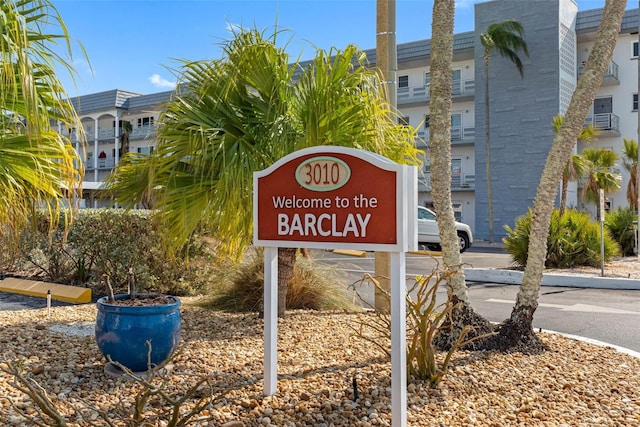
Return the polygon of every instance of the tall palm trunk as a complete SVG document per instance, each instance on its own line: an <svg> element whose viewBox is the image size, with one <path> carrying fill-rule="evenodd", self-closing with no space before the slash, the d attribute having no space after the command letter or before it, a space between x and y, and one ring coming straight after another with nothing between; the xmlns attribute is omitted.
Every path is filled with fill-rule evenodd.
<svg viewBox="0 0 640 427"><path fill-rule="evenodd" d="M534 335L532 324L533 316L538 305L538 298L547 252L547 240L551 216L558 187L558 182L579 135L613 53L625 8L626 0L607 0L596 39L584 71L580 78L561 127L555 137L543 171L534 202L528 250L528 257L522 281L513 310L509 319L500 325L498 341L504 346L514 345L520 342L535 342L538 338Z"/></svg>
<svg viewBox="0 0 640 427"><path fill-rule="evenodd" d="M490 122L489 99L489 53L487 49L484 55L485 91L484 97L485 115L485 165L487 188L488 220L488 239L489 243L493 243L494 239L493 201L492 196L491 160L490 149Z"/></svg>
<svg viewBox="0 0 640 427"><path fill-rule="evenodd" d="M629 206L631 208L634 210L638 210L638 189L637 184L638 178L637 165L634 165L630 171L629 183L627 187L627 191L626 195Z"/></svg>
<svg viewBox="0 0 640 427"><path fill-rule="evenodd" d="M569 178L567 175L563 175L562 178L561 198L559 210L560 215L561 217L566 208L566 204L567 194L568 190Z"/></svg>
<svg viewBox="0 0 640 427"><path fill-rule="evenodd" d="M451 328L443 329L436 339L437 346L449 348L465 325L476 325L475 333L485 333L491 325L484 319L476 314L470 304L456 228L451 196L451 105L452 83L453 39L454 0L434 0L431 48L430 124L430 154L433 188L432 192L434 207L438 213L437 219L445 268L454 273L447 280L448 299L454 304L451 320Z"/></svg>

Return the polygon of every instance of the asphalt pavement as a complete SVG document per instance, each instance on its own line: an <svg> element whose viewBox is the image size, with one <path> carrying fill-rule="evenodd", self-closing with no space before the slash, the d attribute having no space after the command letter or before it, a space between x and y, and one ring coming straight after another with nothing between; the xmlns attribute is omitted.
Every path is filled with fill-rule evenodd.
<svg viewBox="0 0 640 427"><path fill-rule="evenodd" d="M540 328L605 342L640 353L640 342L637 338L638 334L638 320L640 316L640 292L636 290L559 287L550 286L542 288L534 324L535 329ZM469 283L470 295L473 305L480 314L492 321L498 322L508 317L514 301L518 286L499 283ZM463 261L468 268L504 268L510 265L510 256L504 252L504 246L500 243L475 242L471 248L463 254ZM318 251L313 257L343 272L345 285L356 283L365 271L373 274L374 262L372 253L363 258L355 257L336 256L326 251ZM10 293L0 292L0 311L10 311L45 308L47 303L46 298L33 297ZM427 256L407 256L407 275L423 274L431 270L434 260ZM53 300L52 307L67 306L72 304ZM441 298L446 298L445 290L439 291ZM374 297L371 289L367 299Z"/></svg>
<svg viewBox="0 0 640 427"><path fill-rule="evenodd" d="M0 292L0 311L15 311L29 309L38 309L47 307L47 298L34 297L4 292ZM72 305L72 304L60 301L52 300L51 303L51 307L58 307Z"/></svg>

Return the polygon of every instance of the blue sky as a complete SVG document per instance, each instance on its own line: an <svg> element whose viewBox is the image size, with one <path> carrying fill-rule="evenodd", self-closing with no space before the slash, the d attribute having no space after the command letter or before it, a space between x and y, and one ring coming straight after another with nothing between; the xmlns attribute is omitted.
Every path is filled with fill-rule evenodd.
<svg viewBox="0 0 640 427"><path fill-rule="evenodd" d="M283 43L287 42L287 52L294 58L310 59L317 48L328 50L332 46L341 49L351 43L363 49L375 48L376 20L376 0L370 0L96 0L53 0L73 39L82 43L87 52L92 69L83 59L76 45L74 62L77 72L75 87L71 78L61 73L60 77L69 95L75 96L119 88L145 94L172 89L176 79L175 72L181 59L194 60L217 58L221 56L219 45L232 37L229 27L240 26L265 30L269 36L277 24L284 32L281 39ZM396 37L398 43L430 38L432 1L418 0L396 0ZM456 0L455 33L473 30L473 5L481 0ZM577 0L580 10L603 7L605 0ZM514 0L525 4L534 0ZM628 7L637 7L635 0Z"/></svg>

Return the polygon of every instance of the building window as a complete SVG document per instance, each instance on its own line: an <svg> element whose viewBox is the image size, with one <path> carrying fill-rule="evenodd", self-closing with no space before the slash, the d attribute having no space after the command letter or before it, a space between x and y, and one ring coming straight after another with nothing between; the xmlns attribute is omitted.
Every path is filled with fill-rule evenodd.
<svg viewBox="0 0 640 427"><path fill-rule="evenodd" d="M632 95L632 110L634 111L638 111L638 95L637 93Z"/></svg>
<svg viewBox="0 0 640 427"><path fill-rule="evenodd" d="M409 80L408 75L398 76L398 87L401 88L405 88L409 87Z"/></svg>
<svg viewBox="0 0 640 427"><path fill-rule="evenodd" d="M137 126L138 128L152 126L154 125L154 117L152 116L150 117L146 117L138 118L137 121Z"/></svg>
<svg viewBox="0 0 640 427"><path fill-rule="evenodd" d="M426 115L424 121L424 127L425 129L429 129L430 125L430 115Z"/></svg>
<svg viewBox="0 0 640 427"><path fill-rule="evenodd" d="M632 58L638 58L639 54L639 43L638 41L634 41L633 43L632 41Z"/></svg>
<svg viewBox="0 0 640 427"><path fill-rule="evenodd" d="M409 126L409 116L400 116L402 117L398 117L398 124L405 126Z"/></svg>
<svg viewBox="0 0 640 427"><path fill-rule="evenodd" d="M152 146L147 146L143 147L139 147L137 148L137 152L143 154L149 154L153 152L154 151L154 147Z"/></svg>
<svg viewBox="0 0 640 427"><path fill-rule="evenodd" d="M428 88L430 85L430 73L428 72L425 73L424 85Z"/></svg>
<svg viewBox="0 0 640 427"><path fill-rule="evenodd" d="M461 74L461 70L457 69L452 71L452 95L457 96L461 95L463 91L462 88Z"/></svg>
<svg viewBox="0 0 640 427"><path fill-rule="evenodd" d="M457 141L462 140L463 138L462 119L462 115L458 113L459 114L451 114L451 139Z"/></svg>
<svg viewBox="0 0 640 427"><path fill-rule="evenodd" d="M462 163L461 159L457 159L453 158L451 161L451 187L456 188L460 188L462 183Z"/></svg>

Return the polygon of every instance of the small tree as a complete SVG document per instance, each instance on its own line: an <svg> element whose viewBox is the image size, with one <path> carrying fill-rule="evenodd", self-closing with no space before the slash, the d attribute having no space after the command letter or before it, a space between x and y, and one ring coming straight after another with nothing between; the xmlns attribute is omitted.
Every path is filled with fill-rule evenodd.
<svg viewBox="0 0 640 427"><path fill-rule="evenodd" d="M585 182L582 192L582 196L587 200L596 203L597 217L600 218L601 212L600 213L599 192L600 189L604 190L605 196L609 192L616 191L620 188L621 176L612 170L618 159L618 154L612 151L600 148L593 149L589 148L582 151L582 157L585 159L586 169L584 176Z"/></svg>
<svg viewBox="0 0 640 427"><path fill-rule="evenodd" d="M265 169L284 156L302 148L323 145L355 147L377 153L399 162L418 164L418 151L413 145L416 129L399 124L387 101L380 76L367 65L365 54L352 44L344 50L317 51L313 60L303 69L298 62L291 63L285 49L277 46L277 32L270 38L255 30L240 29L223 47L225 58L218 60L185 62L178 89L159 119L157 153L126 164L129 172L120 176L118 169L108 185L115 191L117 201L128 207L134 206L149 189L153 189L161 218L166 228L167 241L176 248L182 245L200 224L215 232L224 240L226 253L238 259L252 239L253 203L253 172ZM296 248L278 248L278 315L284 317L288 282L292 276L296 255ZM139 180L129 182L125 177L134 175Z"/></svg>
<svg viewBox="0 0 640 427"><path fill-rule="evenodd" d="M637 212L638 208L638 190L637 186L638 172L638 145L636 140L632 139L623 138L624 147L623 152L623 164L625 168L629 173L629 181L627 185L626 198L630 208Z"/></svg>
<svg viewBox="0 0 640 427"><path fill-rule="evenodd" d="M547 239L551 217L563 169L570 157L601 82L613 54L625 9L626 0L608 0L605 5L597 35L586 65L586 69L581 75L564 118L564 122L555 137L541 176L532 210L531 232L528 248L527 262L522 281L510 318L499 326L499 337L495 340L500 347L508 347L522 342L527 343L538 341L533 331L533 316L538 304L539 289L541 285L547 250Z"/></svg>
<svg viewBox="0 0 640 427"><path fill-rule="evenodd" d="M578 180L583 175L586 170L585 162L582 156L574 154L567 163L563 171L562 178L560 209L561 216L566 207L566 200L569 182ZM578 139L583 142L591 142L598 133L598 131L590 124L582 129ZM564 118L560 115L553 117L553 124L554 132L556 135L562 124Z"/></svg>
<svg viewBox="0 0 640 427"><path fill-rule="evenodd" d="M0 243L9 244L17 242L20 228L33 218L34 206L44 206L51 220L50 224L53 230L60 214L66 206L72 205L75 192L82 180L83 172L78 154L68 139L52 128L52 123L62 123L66 129L82 129L77 115L55 71L56 67L67 72L73 77L75 72L71 63L66 61L67 56L71 59L70 38L63 20L51 2L47 0L20 1L7 0L0 2L0 25L2 32L0 43L0 222Z"/></svg>

